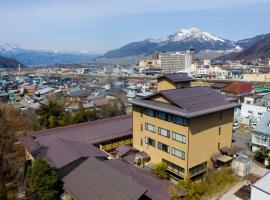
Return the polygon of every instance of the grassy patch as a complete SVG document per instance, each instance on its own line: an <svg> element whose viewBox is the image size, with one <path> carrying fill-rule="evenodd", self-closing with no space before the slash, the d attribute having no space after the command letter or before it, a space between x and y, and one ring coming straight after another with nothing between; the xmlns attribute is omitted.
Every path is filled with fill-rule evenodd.
<svg viewBox="0 0 270 200"><path fill-rule="evenodd" d="M193 182L189 180L182 180L178 182L177 186L176 186L178 191L181 191L185 193L184 197L180 197L176 195L178 193L172 194L172 199L175 200L181 199L186 200L197 200L214 195L215 194L219 193L230 186L231 185L237 182L237 177L231 168L222 168L208 174L204 179L203 181L199 182Z"/></svg>

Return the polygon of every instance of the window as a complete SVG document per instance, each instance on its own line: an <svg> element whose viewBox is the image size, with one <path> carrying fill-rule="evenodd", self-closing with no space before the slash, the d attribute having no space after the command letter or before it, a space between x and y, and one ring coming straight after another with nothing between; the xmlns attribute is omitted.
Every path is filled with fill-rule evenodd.
<svg viewBox="0 0 270 200"><path fill-rule="evenodd" d="M253 111L248 111L248 114L253 114Z"/></svg>
<svg viewBox="0 0 270 200"><path fill-rule="evenodd" d="M142 147L143 143L143 139L140 140L140 144Z"/></svg>
<svg viewBox="0 0 270 200"><path fill-rule="evenodd" d="M159 126L158 130L158 134L166 137L170 138L170 131L166 129L160 128Z"/></svg>
<svg viewBox="0 0 270 200"><path fill-rule="evenodd" d="M193 167L189 169L189 172L190 176L196 175L197 174L201 172L206 170L207 166L207 162L203 162L205 163L202 163Z"/></svg>
<svg viewBox="0 0 270 200"><path fill-rule="evenodd" d="M151 137L145 137L145 144L147 144L154 147L156 146L156 141L155 140L150 138Z"/></svg>
<svg viewBox="0 0 270 200"><path fill-rule="evenodd" d="M155 114L154 110L147 108L145 110L145 114L149 116L152 116L152 118Z"/></svg>
<svg viewBox="0 0 270 200"><path fill-rule="evenodd" d="M247 104L251 104L251 101L246 101Z"/></svg>
<svg viewBox="0 0 270 200"><path fill-rule="evenodd" d="M172 147L171 150L171 154L182 159L185 159L185 152L182 151Z"/></svg>
<svg viewBox="0 0 270 200"><path fill-rule="evenodd" d="M182 143L186 143L186 136L183 135L178 133L172 132L172 139L178 141Z"/></svg>
<svg viewBox="0 0 270 200"><path fill-rule="evenodd" d="M258 112L258 115L262 116L263 114L264 113Z"/></svg>
<svg viewBox="0 0 270 200"><path fill-rule="evenodd" d="M167 165L167 169L174 172L175 173L183 176L184 174L184 168L181 167L164 159L162 159L162 163L165 163Z"/></svg>
<svg viewBox="0 0 270 200"><path fill-rule="evenodd" d="M220 148L220 142L218 142L218 151Z"/></svg>
<svg viewBox="0 0 270 200"><path fill-rule="evenodd" d="M143 124L141 124L141 131L143 131Z"/></svg>
<svg viewBox="0 0 270 200"><path fill-rule="evenodd" d="M187 126L189 121L187 121L189 120L180 116L172 115L174 114L165 113L160 111L156 111L148 108L145 108L145 114L149 116L156 117L162 120L168 121L173 123L185 126ZM142 112L141 115L142 117Z"/></svg>
<svg viewBox="0 0 270 200"><path fill-rule="evenodd" d="M169 146L160 142L158 142L158 149L159 149L167 153L169 153L170 152L169 147Z"/></svg>
<svg viewBox="0 0 270 200"><path fill-rule="evenodd" d="M218 134L221 135L221 127L219 127Z"/></svg>
<svg viewBox="0 0 270 200"><path fill-rule="evenodd" d="M145 123L145 129L152 132L156 132L156 127L154 125L147 123Z"/></svg>
<svg viewBox="0 0 270 200"><path fill-rule="evenodd" d="M141 109L141 117L143 117L143 109Z"/></svg>

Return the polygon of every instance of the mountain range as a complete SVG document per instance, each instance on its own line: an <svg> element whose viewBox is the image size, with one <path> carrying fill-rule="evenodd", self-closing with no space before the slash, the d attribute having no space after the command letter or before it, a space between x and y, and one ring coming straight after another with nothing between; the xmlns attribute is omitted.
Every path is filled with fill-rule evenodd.
<svg viewBox="0 0 270 200"><path fill-rule="evenodd" d="M110 59L129 58L133 56L139 57L143 57L151 55L155 51L163 52L174 51L184 51L190 48L194 48L196 51L196 57L203 59L211 59L220 57L228 54L231 55L238 55L238 53L250 47L261 40L270 36L270 34L265 34L237 41L232 41L201 30L197 28L191 28L189 29L183 29L175 33L164 38L154 39L146 39L142 41L130 43L119 48L114 50L109 51L102 56L101 59Z"/></svg>
<svg viewBox="0 0 270 200"><path fill-rule="evenodd" d="M194 48L198 52L205 50L220 50L239 49L240 47L235 44L231 41L200 30L196 28L192 28L190 29L183 29L176 33L168 36L164 38L156 39L148 39L141 41L128 44L118 49L109 51L102 56L107 58L131 56L143 54L151 54L155 51L163 52L174 51L184 51L190 48Z"/></svg>
<svg viewBox="0 0 270 200"><path fill-rule="evenodd" d="M133 42L114 50L111 50L102 55L97 54L93 52L69 51L47 51L43 50L41 51L22 48L16 45L8 44L0 46L0 56L3 56L17 59L20 62L26 65L47 65L59 63L65 64L89 62L94 60L98 61L119 63L124 62L130 62L135 63L140 58L150 57L155 51L163 52L174 51L184 51L190 48L194 48L196 52L196 57L203 59L211 59L221 57L222 59L229 58L233 59L244 58L243 54L248 51L249 53L253 50L247 50L258 42L270 37L270 33L256 36L252 38L245 39L237 41L232 41L201 30L197 28L191 28L189 29L182 29L179 31L164 38L154 39L149 38L138 42ZM261 50L257 49L250 58L256 57L256 53L260 51L260 55L270 55L262 51L266 51L268 43ZM257 48L262 48L263 45L257 45ZM226 57L227 53L230 57ZM240 57L237 56L239 53Z"/></svg>
<svg viewBox="0 0 270 200"><path fill-rule="evenodd" d="M92 60L94 58L99 56L99 55L93 52L73 51L64 51L34 50L22 48L20 46L12 44L5 44L0 46L0 56L8 57L17 59L20 62L26 65L48 65L58 63L68 64L71 63L88 62Z"/></svg>
<svg viewBox="0 0 270 200"><path fill-rule="evenodd" d="M258 40L245 48L242 51L238 52L233 52L229 54L223 56L218 59L225 60L242 60L251 61L258 58L267 59L270 57L270 34L266 34L264 35L260 36L262 37L257 36Z"/></svg>

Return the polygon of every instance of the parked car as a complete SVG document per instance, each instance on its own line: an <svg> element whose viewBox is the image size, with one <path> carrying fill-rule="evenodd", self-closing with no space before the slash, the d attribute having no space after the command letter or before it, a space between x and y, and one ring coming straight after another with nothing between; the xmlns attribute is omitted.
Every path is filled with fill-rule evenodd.
<svg viewBox="0 0 270 200"><path fill-rule="evenodd" d="M234 123L233 126L233 130L237 130L236 129L240 128L240 127L239 123Z"/></svg>

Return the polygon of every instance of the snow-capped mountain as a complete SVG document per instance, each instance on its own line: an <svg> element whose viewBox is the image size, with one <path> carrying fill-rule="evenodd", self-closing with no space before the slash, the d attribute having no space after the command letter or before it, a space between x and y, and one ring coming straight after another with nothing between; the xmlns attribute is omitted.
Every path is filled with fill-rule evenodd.
<svg viewBox="0 0 270 200"><path fill-rule="evenodd" d="M67 64L72 63L86 62L90 61L94 58L98 57L99 55L93 52L89 51L60 51L40 50L36 50L26 49L14 44L3 44L5 45L0 45L0 56L3 56L17 59L20 62L26 65L45 65L59 63Z"/></svg>
<svg viewBox="0 0 270 200"><path fill-rule="evenodd" d="M189 29L182 29L174 34L168 36L163 38L155 39L148 39L138 42L131 43L124 46L118 49L107 52L103 57L111 58L116 57L121 57L139 55L145 54L146 55L152 54L155 51L184 51L190 48L194 48L198 52L205 50L228 50L232 49L239 48L234 42L214 35L210 33L201 30L197 28L193 28Z"/></svg>

